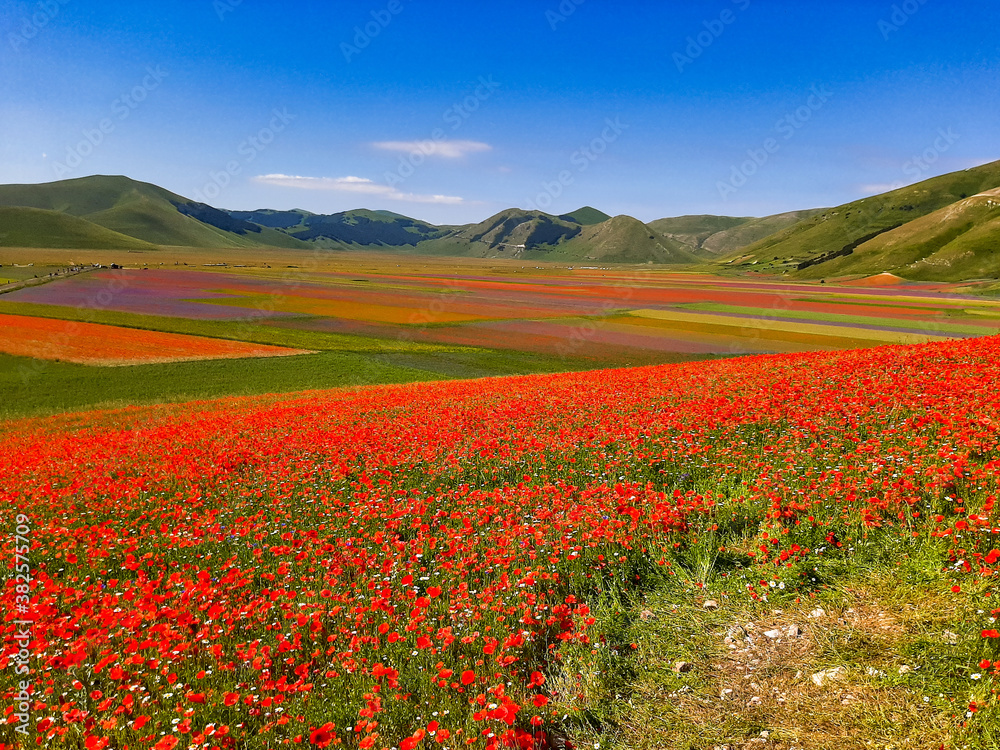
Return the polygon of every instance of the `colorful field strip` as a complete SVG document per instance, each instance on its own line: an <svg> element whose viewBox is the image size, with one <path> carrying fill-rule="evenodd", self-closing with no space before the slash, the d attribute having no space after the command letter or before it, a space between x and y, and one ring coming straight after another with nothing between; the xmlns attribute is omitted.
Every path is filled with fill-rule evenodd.
<svg viewBox="0 0 1000 750"><path fill-rule="evenodd" d="M677 353L719 355L854 348L886 343L915 343L1000 333L1000 300L963 294L963 287L941 284L915 284L887 278L860 281L857 286L776 282L771 279L734 279L656 270L528 268L466 265L448 272L440 267L403 268L387 260L352 269L350 259L317 270L272 267L211 269L175 268L104 270L0 295L0 313L6 301L32 303L210 321L258 323L281 329L327 332L396 340L564 355L570 353L601 362L633 363L650 354Z"/></svg>
<svg viewBox="0 0 1000 750"><path fill-rule="evenodd" d="M11 355L97 366L118 366L216 359L232 359L289 356L309 353L302 350L225 340L52 319L0 314L0 352Z"/></svg>
<svg viewBox="0 0 1000 750"><path fill-rule="evenodd" d="M730 316L655 310L634 310L629 314L635 317L666 321L672 324L687 324L715 326L733 328L751 331L818 335L818 336L841 335L848 338L874 341L879 343L916 344L947 340L949 337L928 334L880 330L855 326L839 326L833 327L814 323L796 322L746 316L741 318Z"/></svg>

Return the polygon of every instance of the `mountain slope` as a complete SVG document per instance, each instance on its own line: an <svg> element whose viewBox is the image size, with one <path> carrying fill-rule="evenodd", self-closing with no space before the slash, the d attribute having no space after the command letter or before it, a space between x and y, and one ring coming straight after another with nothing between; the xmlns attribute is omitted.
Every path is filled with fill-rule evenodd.
<svg viewBox="0 0 1000 750"><path fill-rule="evenodd" d="M952 281L1000 277L1000 187L959 201L931 214L884 233L858 246L852 254L803 269L797 274L805 278L846 275L869 275L886 272L914 280Z"/></svg>
<svg viewBox="0 0 1000 750"><path fill-rule="evenodd" d="M447 230L392 212L362 209L327 215L314 214L300 210L279 212L266 210L250 211L228 211L229 215L236 219L252 222L265 227L272 227L298 240L322 247L335 248L350 245L382 247L397 247L414 246L423 240L439 238L447 234Z"/></svg>
<svg viewBox="0 0 1000 750"><path fill-rule="evenodd" d="M197 203L152 184L137 181L121 176L93 176L36 185L0 185L0 206L19 206L43 209L81 218L115 232L158 245L177 245L197 247L248 247L271 246L302 248L306 246L284 234L247 222L235 220L227 214L204 204Z"/></svg>
<svg viewBox="0 0 1000 750"><path fill-rule="evenodd" d="M545 254L529 253L527 257L544 257L549 259L633 263L695 264L699 260L690 250L677 241L659 234L637 219L627 216L617 216L600 224L586 227L574 238L545 252Z"/></svg>
<svg viewBox="0 0 1000 750"><path fill-rule="evenodd" d="M896 190L829 209L732 254L728 261L734 265L754 265L764 269L790 271L821 266L820 274L830 275L827 268L830 261L853 254L858 247L885 232L890 231L966 198L1000 186L1000 161L959 172L947 174Z"/></svg>
<svg viewBox="0 0 1000 750"><path fill-rule="evenodd" d="M681 244L657 233L638 220L627 216L618 216L597 224L585 225L565 220L565 216L558 217L535 211L508 209L478 224L456 228L444 237L419 243L412 251L419 253L452 256L545 260L576 263L594 261L636 263L694 263L698 260Z"/></svg>
<svg viewBox="0 0 1000 750"><path fill-rule="evenodd" d="M0 247L13 247L80 249L149 250L156 249L154 245L110 230L81 218L51 210L22 207L0 207Z"/></svg>
<svg viewBox="0 0 1000 750"><path fill-rule="evenodd" d="M757 242L816 214L823 209L812 209L784 213L761 218L702 215L693 215L661 219L648 224L655 230L687 246L700 257L709 258L724 256Z"/></svg>
<svg viewBox="0 0 1000 750"><path fill-rule="evenodd" d="M571 213L560 216L560 219L568 222L588 226L602 223L612 218L612 217L605 213L589 206L586 206Z"/></svg>

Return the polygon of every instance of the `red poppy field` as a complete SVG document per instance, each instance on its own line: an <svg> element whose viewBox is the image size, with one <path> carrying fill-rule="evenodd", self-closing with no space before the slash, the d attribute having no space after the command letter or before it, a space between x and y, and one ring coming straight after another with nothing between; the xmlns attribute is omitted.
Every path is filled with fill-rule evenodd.
<svg viewBox="0 0 1000 750"><path fill-rule="evenodd" d="M284 347L266 346L193 336L32 317L0 314L0 353L97 366L113 366L220 359L235 359L301 355L309 352Z"/></svg>
<svg viewBox="0 0 1000 750"><path fill-rule="evenodd" d="M660 623L681 630L682 612L805 606L851 568L891 570L917 559L929 561L926 586L948 585L947 644L909 657L925 670L864 678L873 691L913 691L918 709L940 719L934 734L906 746L995 747L1000 646L994 590L1000 558L1000 451L1000 338L986 338L849 352L796 354L591 373L395 386L104 412L8 423L0 435L4 553L11 574L2 593L5 637L0 669L5 707L0 748L397 748L568 748L588 737L615 737L617 727L585 693L587 674L614 673L620 702L642 665L646 597L668 589L677 598ZM31 585L15 579L16 531L30 542ZM17 734L20 682L29 681L31 737ZM931 692L925 672L946 673L950 689ZM723 715L726 692L704 698ZM32 621L30 642L17 639L24 620Z"/></svg>

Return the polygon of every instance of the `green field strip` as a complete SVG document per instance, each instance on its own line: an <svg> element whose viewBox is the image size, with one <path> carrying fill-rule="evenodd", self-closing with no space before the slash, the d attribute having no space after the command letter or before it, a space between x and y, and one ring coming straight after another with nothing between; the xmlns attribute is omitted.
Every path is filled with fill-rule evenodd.
<svg viewBox="0 0 1000 750"><path fill-rule="evenodd" d="M918 296L896 295L890 296L874 294L860 293L828 292L801 298L800 301L837 303L848 304L870 304L869 300L881 306L886 306L888 301L893 305L907 306L911 308L915 306L921 309L934 309L941 306L950 307L983 307L1000 308L1000 303L994 300L961 299L945 296L933 299ZM866 302L859 302L855 300L861 300Z"/></svg>

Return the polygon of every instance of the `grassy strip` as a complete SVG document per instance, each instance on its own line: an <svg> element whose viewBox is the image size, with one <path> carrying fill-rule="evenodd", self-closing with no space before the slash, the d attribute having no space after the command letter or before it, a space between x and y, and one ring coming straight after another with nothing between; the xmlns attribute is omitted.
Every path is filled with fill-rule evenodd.
<svg viewBox="0 0 1000 750"><path fill-rule="evenodd" d="M444 351L388 352L328 352L292 357L216 360L106 368L40 360L0 354L0 420L91 409L180 402L230 396L273 394L351 386L587 370L615 366L581 358L564 358L521 352L452 347ZM677 362L689 359L684 355L676 355Z"/></svg>

